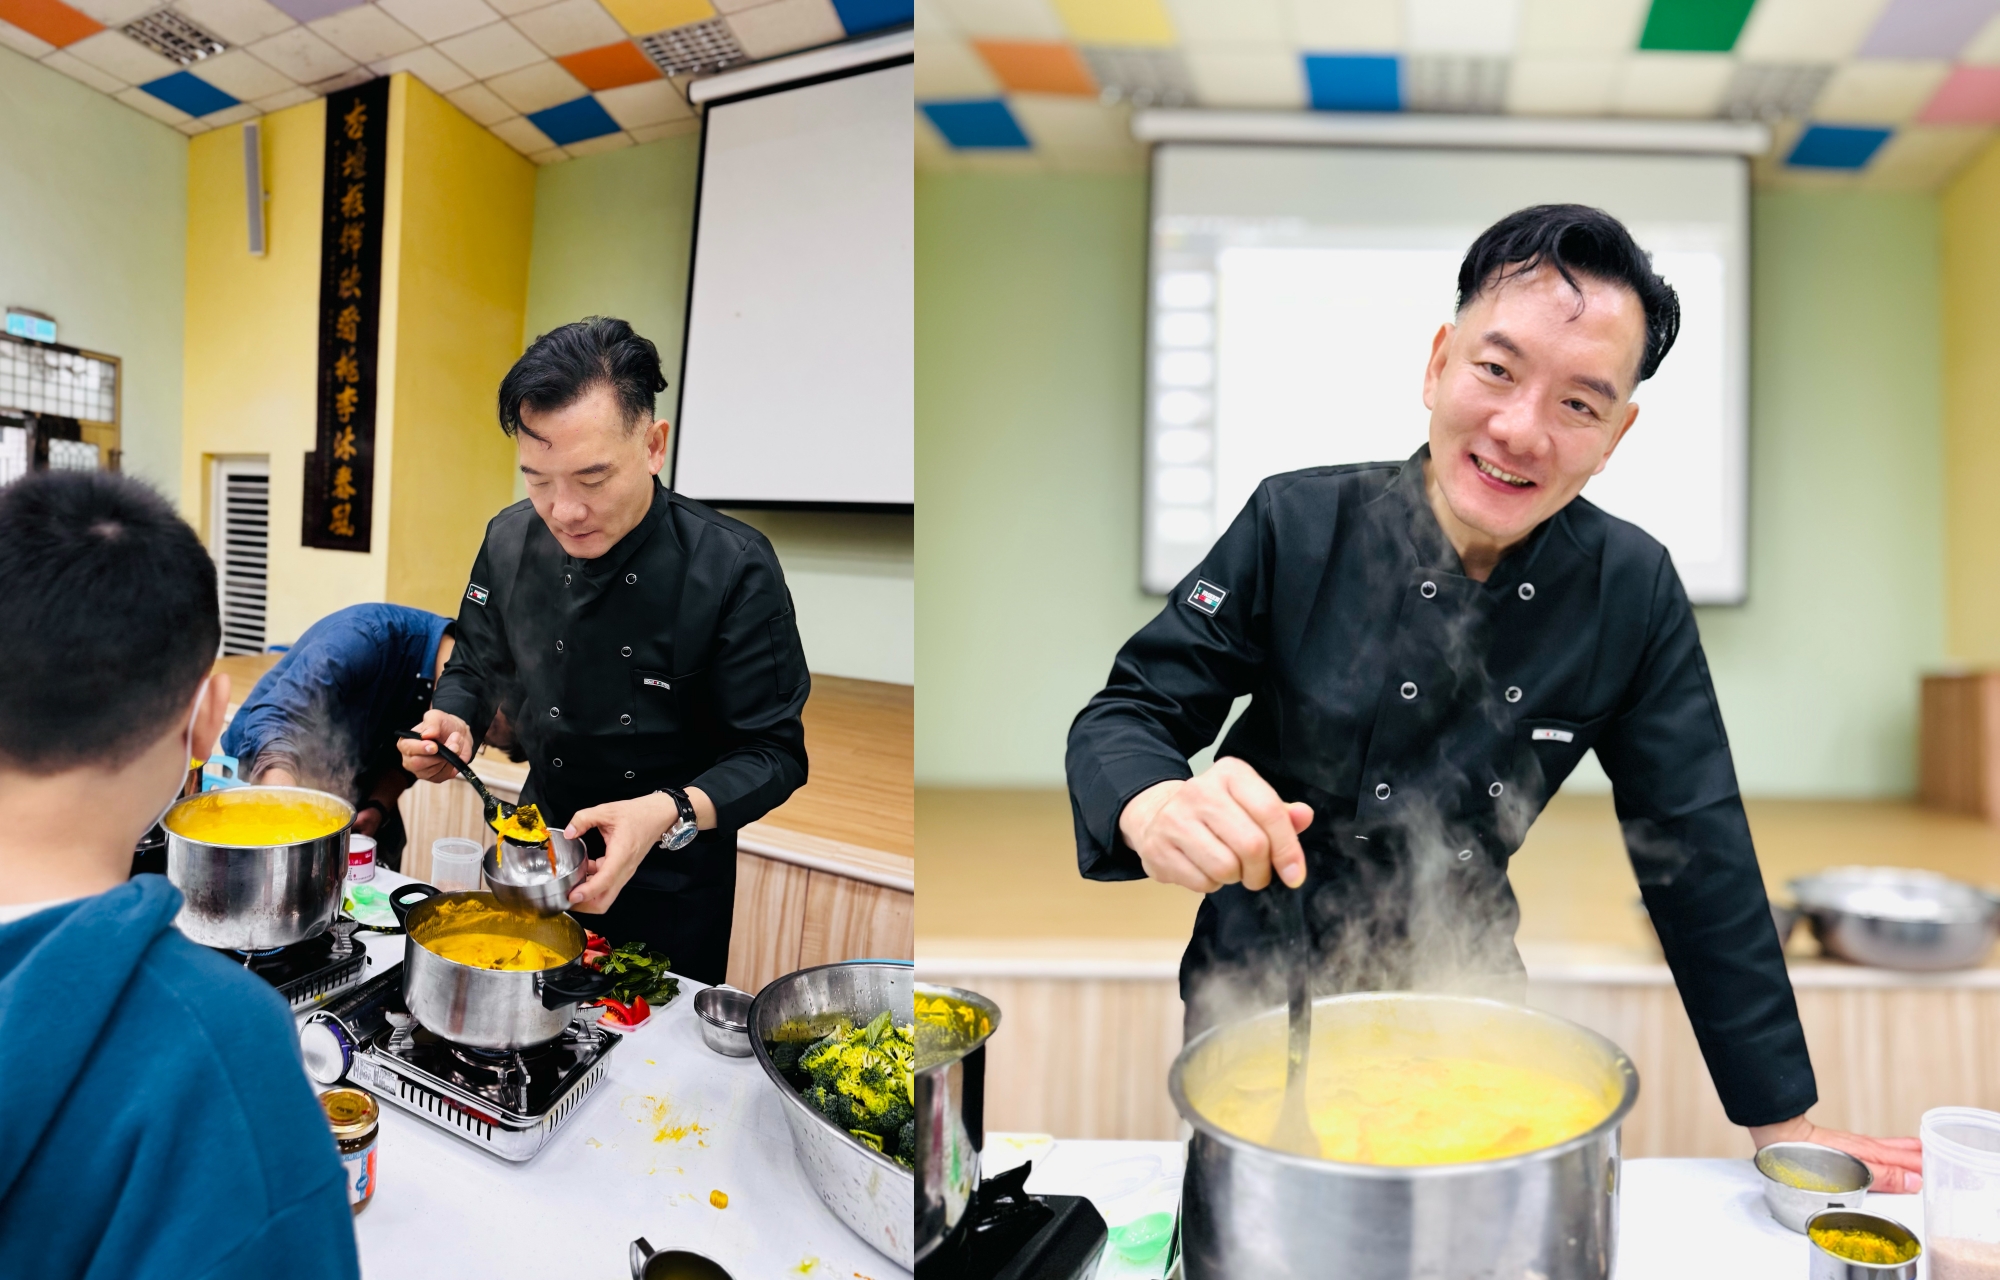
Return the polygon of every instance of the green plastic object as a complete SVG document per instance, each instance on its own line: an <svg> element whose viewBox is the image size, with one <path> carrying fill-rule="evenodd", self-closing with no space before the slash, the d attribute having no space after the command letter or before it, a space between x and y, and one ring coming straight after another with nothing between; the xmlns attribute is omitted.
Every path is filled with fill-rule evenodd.
<svg viewBox="0 0 2000 1280"><path fill-rule="evenodd" d="M1152 1259L1166 1248L1172 1239L1174 1222L1172 1213L1160 1212L1140 1217L1109 1231L1109 1243L1122 1259L1132 1263L1140 1264Z"/></svg>

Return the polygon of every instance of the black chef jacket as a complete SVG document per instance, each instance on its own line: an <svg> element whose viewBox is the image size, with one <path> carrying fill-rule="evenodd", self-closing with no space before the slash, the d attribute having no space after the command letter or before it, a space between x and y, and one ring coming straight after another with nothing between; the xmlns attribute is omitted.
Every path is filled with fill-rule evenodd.
<svg viewBox="0 0 2000 1280"><path fill-rule="evenodd" d="M1538 528L1481 583L1469 578L1426 501L1423 449L1407 462L1312 469L1269 478L1164 609L1119 652L1108 683L1070 729L1067 767L1082 874L1101 881L1142 878L1143 868L1116 828L1125 803L1158 781L1189 778L1188 756L1214 741L1238 695L1251 700L1216 752L1245 760L1287 800L1310 803L1316 817L1305 834L1307 919L1321 987L1399 986L1400 969L1468 964L1520 971L1511 939L1519 916L1505 871L1535 816L1589 748L1606 769L1640 888L1726 1112L1737 1125L1769 1124L1803 1114L1816 1100L1814 1078L1692 611L1664 546L1579 497ZM1181 989L1196 1026L1212 979L1278 972L1276 895L1229 885L1205 897L1181 968Z"/></svg>
<svg viewBox="0 0 2000 1280"><path fill-rule="evenodd" d="M432 703L461 718L482 738L496 710L505 707L531 763L522 801L539 803L551 825L560 827L582 808L646 795L666 786L701 788L714 803L718 824L680 851L651 850L600 927L617 942L620 931L667 945L676 969L704 981L721 982L733 908L736 830L775 809L807 780L801 713L810 685L789 593L772 547L757 530L658 486L642 522L600 558L579 561L566 555L528 501L516 503L490 521L457 622L457 643ZM632 922L628 897L672 921ZM673 895L655 901L644 890Z"/></svg>

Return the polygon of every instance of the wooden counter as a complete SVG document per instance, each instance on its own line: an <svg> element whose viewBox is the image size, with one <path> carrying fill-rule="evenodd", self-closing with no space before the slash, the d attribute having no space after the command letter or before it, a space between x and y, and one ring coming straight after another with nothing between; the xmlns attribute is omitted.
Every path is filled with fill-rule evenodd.
<svg viewBox="0 0 2000 1280"><path fill-rule="evenodd" d="M918 949L920 978L978 989L1001 1004L1004 1021L989 1050L988 1125L1074 1137L1166 1138L1179 1126L1163 1082L1181 1042L1181 1009L1174 977L1198 900L1192 893L1149 882L1100 884L1078 876L1067 799L1060 791L926 790L917 798L923 903ZM1625 1048L1640 1068L1642 1095L1624 1134L1627 1155L1742 1155L1748 1138L1724 1118L1672 983L1644 917L1608 796L1562 796L1545 811L1511 868L1522 915L1519 943L1530 974L1530 1002L1598 1029ZM1802 925L1790 949L1794 985L1819 1081L1821 1123L1879 1133L1914 1132L1921 1111L1938 1104L2000 1107L2000 985L2000 951L1980 969L1937 975L1894 973L1822 960ZM2000 886L2000 831L1973 819L1903 804L1764 800L1747 805L1767 882L1777 892L1790 877L1842 863L1924 866L1976 883Z"/></svg>

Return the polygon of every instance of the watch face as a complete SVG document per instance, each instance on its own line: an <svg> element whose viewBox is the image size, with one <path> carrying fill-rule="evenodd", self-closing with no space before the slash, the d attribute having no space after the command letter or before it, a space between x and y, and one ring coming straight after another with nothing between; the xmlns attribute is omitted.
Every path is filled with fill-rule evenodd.
<svg viewBox="0 0 2000 1280"><path fill-rule="evenodd" d="M698 833L698 827L694 824L683 821L678 823L667 833L666 846L669 851L682 849L692 842Z"/></svg>

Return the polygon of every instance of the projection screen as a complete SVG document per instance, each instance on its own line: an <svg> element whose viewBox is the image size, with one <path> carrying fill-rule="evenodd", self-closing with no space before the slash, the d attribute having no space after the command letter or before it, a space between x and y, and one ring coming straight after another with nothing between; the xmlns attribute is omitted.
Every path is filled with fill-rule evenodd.
<svg viewBox="0 0 2000 1280"><path fill-rule="evenodd" d="M673 488L718 505L907 508L914 502L914 172L909 112L914 90L909 55L897 61L798 85L716 100L707 106L681 394L675 424Z"/></svg>
<svg viewBox="0 0 2000 1280"><path fill-rule="evenodd" d="M1143 587L1163 594L1194 566L1265 476L1308 466L1406 458L1426 440L1428 415L1421 398L1424 367L1437 326L1452 318L1458 261L1479 231L1509 211L1537 203L1580 202L1605 208L1624 220L1682 299L1680 340L1656 376L1639 387L1640 420L1583 496L1650 532L1668 547L1695 603L1740 603L1746 592L1748 173L1741 157L1170 143L1154 147L1146 420Z"/></svg>

